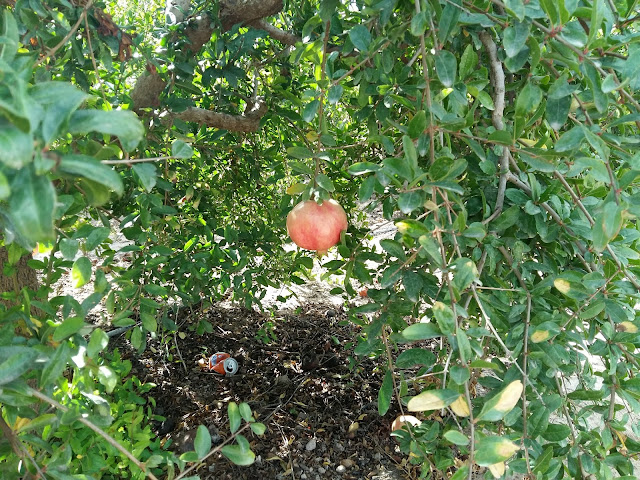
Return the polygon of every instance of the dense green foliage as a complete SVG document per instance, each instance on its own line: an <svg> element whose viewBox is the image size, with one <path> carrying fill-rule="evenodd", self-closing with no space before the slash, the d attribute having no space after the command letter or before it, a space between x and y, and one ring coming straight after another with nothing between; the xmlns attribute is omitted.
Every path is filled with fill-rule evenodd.
<svg viewBox="0 0 640 480"><path fill-rule="evenodd" d="M227 296L247 307L259 308L266 288L288 282L303 283L315 261L342 281L332 292L342 294L353 322L363 327L356 354L388 356L389 364L379 396L379 412L384 415L393 401L430 419L410 432L399 432L400 446L429 478L471 478L473 463L500 477L504 469L533 478L634 478L631 459L640 455L640 428L629 416L640 411L637 299L640 287L637 218L640 214L638 131L640 124L640 10L635 0L379 0L285 2L280 14L262 20L289 36L237 24L224 31L219 2L191 2L188 18L166 23L163 5L150 2L85 2L18 0L2 9L0 40L0 224L9 259L2 273L11 278L18 260L37 245L45 255L29 264L40 272L41 288L7 288L0 306L0 409L5 438L0 440L0 471L3 478L20 478L26 471L49 478L137 478L167 472L172 476L208 455L212 444L203 426L192 451L179 458L163 449L150 431L151 410L142 397L152 387L127 376L129 369L116 353L107 353L107 333L87 321L87 315L103 301L112 326L134 326L127 334L135 348L144 350L148 334L167 339L179 332L171 309L213 303ZM287 247L285 216L295 203L313 197L340 201L352 223L330 261ZM377 210L397 227L396 235L373 245L362 211ZM245 465L254 460L247 439L240 433L221 451L233 461ZM51 285L70 274L75 286L92 285L93 293L82 301L55 293ZM254 421L246 404L229 404L230 430L237 433L243 420L258 435L264 427ZM206 127L196 115L226 113L226 128ZM147 104L139 96L144 79L157 83ZM362 286L368 287L366 303L352 306ZM129 243L113 247L116 226ZM190 328L202 333L213 327L203 320ZM398 344L412 346L398 354Z"/></svg>

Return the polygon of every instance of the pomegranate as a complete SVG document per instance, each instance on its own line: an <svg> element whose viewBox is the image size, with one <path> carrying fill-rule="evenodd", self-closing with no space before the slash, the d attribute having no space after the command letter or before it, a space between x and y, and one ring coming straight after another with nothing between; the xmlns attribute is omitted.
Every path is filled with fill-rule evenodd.
<svg viewBox="0 0 640 480"><path fill-rule="evenodd" d="M286 223L289 236L295 244L304 249L317 251L322 254L340 241L340 235L342 231L347 229L348 225L346 214L341 206L334 199L326 200L320 205L312 200L306 200L296 205L288 215Z"/></svg>

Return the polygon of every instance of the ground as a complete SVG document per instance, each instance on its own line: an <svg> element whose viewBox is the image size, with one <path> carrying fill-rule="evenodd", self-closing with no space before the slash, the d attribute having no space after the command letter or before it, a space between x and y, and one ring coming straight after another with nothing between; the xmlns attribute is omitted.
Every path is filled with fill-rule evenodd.
<svg viewBox="0 0 640 480"><path fill-rule="evenodd" d="M377 397L382 377L379 360L355 358L352 352L355 330L340 307L321 305L307 305L293 311L269 315L237 308L215 308L186 317L181 321L190 322L204 318L213 325L213 332L200 335L190 331L189 324L182 326L183 338L179 335L152 340L142 355L134 353L124 336L114 338L111 344L133 363L132 375L157 385L149 394L156 400L156 413L167 419L154 425L165 446L179 453L192 449L197 425L208 426L214 441L221 442L230 435L226 408L230 401L249 403L257 419L268 427L262 437L247 433L257 460L249 467L235 466L217 454L197 471L202 479L371 479L412 478L418 474L416 468L406 463L406 456L398 452L395 439L390 436L390 424L398 412L395 404L383 418L377 414ZM202 369L197 361L206 358L217 351L227 351L239 361L240 369L233 377L223 377Z"/></svg>

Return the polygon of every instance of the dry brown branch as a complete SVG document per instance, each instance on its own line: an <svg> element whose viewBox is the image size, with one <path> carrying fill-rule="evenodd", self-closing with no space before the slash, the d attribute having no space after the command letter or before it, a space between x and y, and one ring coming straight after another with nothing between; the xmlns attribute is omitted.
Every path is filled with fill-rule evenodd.
<svg viewBox="0 0 640 480"><path fill-rule="evenodd" d="M253 132L258 131L260 120L268 110L263 98L259 98L254 104L250 104L243 115L236 115L214 112L209 110L193 107L189 108L182 112L175 114L175 117L184 121L193 122L211 127L238 132Z"/></svg>

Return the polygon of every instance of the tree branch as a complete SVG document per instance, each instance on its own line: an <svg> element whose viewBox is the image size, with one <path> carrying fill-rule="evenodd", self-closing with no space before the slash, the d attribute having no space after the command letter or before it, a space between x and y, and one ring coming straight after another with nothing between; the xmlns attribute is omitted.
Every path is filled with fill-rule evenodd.
<svg viewBox="0 0 640 480"><path fill-rule="evenodd" d="M271 16L281 11L283 7L283 0L222 0L220 3L220 10L219 17L225 32L238 23L246 24Z"/></svg>
<svg viewBox="0 0 640 480"><path fill-rule="evenodd" d="M493 89L493 97L494 109L492 113L492 124L496 130L504 130L504 124L503 120L505 104L505 77L502 64L497 55L497 47L491 35L488 32L484 31L478 35L485 48L489 57L491 82ZM500 174L498 190L494 211L483 223L486 224L490 222L500 214L503 208L507 181L507 176L509 173L509 151L507 147L503 145L500 161Z"/></svg>
<svg viewBox="0 0 640 480"><path fill-rule="evenodd" d="M301 41L301 38L291 33L285 31L268 23L268 22L263 19L253 21L248 24L257 29L266 31L271 37L281 42L286 45L293 46L297 43Z"/></svg>
<svg viewBox="0 0 640 480"><path fill-rule="evenodd" d="M238 132L253 132L258 131L260 120L268 110L263 98L259 97L254 104L249 104L244 115L234 115L215 112L201 108L191 107L180 113L174 114L175 118L178 118L184 121L193 122L211 127Z"/></svg>

